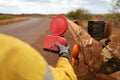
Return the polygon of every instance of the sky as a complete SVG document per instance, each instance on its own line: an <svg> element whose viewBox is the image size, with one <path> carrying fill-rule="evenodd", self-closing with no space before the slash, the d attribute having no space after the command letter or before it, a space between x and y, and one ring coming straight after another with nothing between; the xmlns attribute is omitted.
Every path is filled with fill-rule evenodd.
<svg viewBox="0 0 120 80"><path fill-rule="evenodd" d="M34 14L32 13L37 14L57 14L68 13L68 12L79 8L83 8L88 9L91 13L96 14L101 14L108 13L111 8L112 8L111 4L111 0L0 0L0 13L4 13L17 14Z"/></svg>

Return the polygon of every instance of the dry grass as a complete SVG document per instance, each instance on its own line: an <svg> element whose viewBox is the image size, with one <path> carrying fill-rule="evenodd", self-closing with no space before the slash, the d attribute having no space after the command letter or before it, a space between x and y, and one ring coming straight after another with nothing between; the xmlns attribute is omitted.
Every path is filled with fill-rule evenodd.
<svg viewBox="0 0 120 80"><path fill-rule="evenodd" d="M7 14L0 14L0 20L4 20L13 19L17 17L18 16Z"/></svg>
<svg viewBox="0 0 120 80"><path fill-rule="evenodd" d="M11 23L22 21L29 19L28 17L18 17L20 18L16 18L4 20L0 20L0 25L5 25Z"/></svg>
<svg viewBox="0 0 120 80"><path fill-rule="evenodd" d="M111 33L116 34L120 35L120 28L115 28L117 29L113 30L113 32Z"/></svg>

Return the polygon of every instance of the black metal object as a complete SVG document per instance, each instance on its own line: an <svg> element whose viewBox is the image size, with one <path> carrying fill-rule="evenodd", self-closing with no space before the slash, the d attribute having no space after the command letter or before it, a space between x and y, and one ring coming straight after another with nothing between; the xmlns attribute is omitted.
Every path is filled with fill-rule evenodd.
<svg viewBox="0 0 120 80"><path fill-rule="evenodd" d="M105 40L104 44L102 44L102 48L104 48L110 43L108 42L112 42L111 41L109 38Z"/></svg>
<svg viewBox="0 0 120 80"><path fill-rule="evenodd" d="M106 63L102 64L101 68L97 71L97 73L101 73L102 75L102 73L107 74L111 74L115 72L120 71L120 60L116 58L111 58L113 59L109 59Z"/></svg>
<svg viewBox="0 0 120 80"><path fill-rule="evenodd" d="M88 21L88 32L91 36L92 37L97 40L99 41L100 40L104 38L104 35L105 23L104 21L96 20L90 20L92 21Z"/></svg>

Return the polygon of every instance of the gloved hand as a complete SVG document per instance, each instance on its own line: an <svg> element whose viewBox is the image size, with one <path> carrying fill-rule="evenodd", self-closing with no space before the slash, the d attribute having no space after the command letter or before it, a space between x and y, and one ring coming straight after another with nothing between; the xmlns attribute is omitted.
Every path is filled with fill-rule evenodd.
<svg viewBox="0 0 120 80"><path fill-rule="evenodd" d="M69 59L70 58L69 47L68 45L66 46L63 45L58 42L55 42L56 46L58 46L59 50L60 48L59 57L64 57Z"/></svg>

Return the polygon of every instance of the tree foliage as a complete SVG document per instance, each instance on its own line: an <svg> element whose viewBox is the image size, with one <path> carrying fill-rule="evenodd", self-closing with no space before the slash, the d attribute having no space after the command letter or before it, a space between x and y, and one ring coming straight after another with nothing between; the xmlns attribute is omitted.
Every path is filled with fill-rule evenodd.
<svg viewBox="0 0 120 80"><path fill-rule="evenodd" d="M112 0L112 8L113 6L112 12L119 13L120 13L120 0Z"/></svg>
<svg viewBox="0 0 120 80"><path fill-rule="evenodd" d="M66 14L67 17L69 18L82 20L84 19L88 19L87 20L92 18L92 16L88 10L84 9L77 9L72 11L71 11Z"/></svg>
<svg viewBox="0 0 120 80"><path fill-rule="evenodd" d="M112 9L110 10L110 14L106 14L105 17L105 19L111 21L115 27L120 27L120 0L112 0L112 4L110 5L112 5Z"/></svg>
<svg viewBox="0 0 120 80"><path fill-rule="evenodd" d="M113 15L113 19L116 19L118 21L119 20L120 22L120 0L112 0L112 5L113 7L111 11Z"/></svg>

